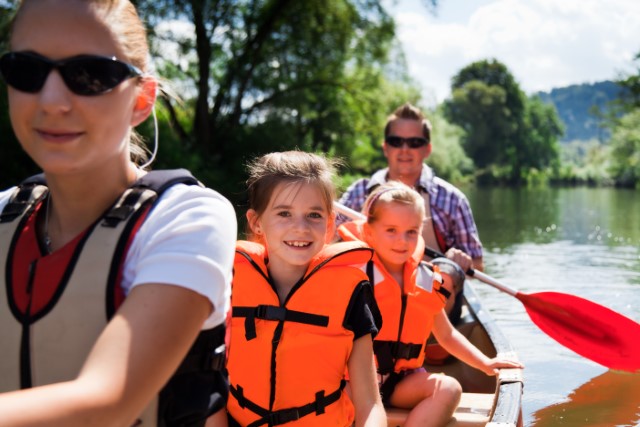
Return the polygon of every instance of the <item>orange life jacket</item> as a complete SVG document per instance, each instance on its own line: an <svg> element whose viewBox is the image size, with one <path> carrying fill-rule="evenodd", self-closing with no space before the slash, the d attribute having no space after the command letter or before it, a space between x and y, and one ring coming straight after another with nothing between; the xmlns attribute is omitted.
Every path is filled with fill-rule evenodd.
<svg viewBox="0 0 640 427"><path fill-rule="evenodd" d="M76 377L97 338L124 299L120 284L123 263L130 243L155 202L164 190L177 183L199 185L198 181L186 170L150 172L125 191L115 204L92 226L58 251L43 256L35 231L36 216L48 191L42 175L34 176L21 184L0 214L0 379L0 392L9 391L71 380ZM225 380L218 377L224 365L224 325L201 332L182 364L165 387L139 417L136 424L145 426L202 425L211 411L210 402L223 407L226 390L218 387Z"/></svg>
<svg viewBox="0 0 640 427"><path fill-rule="evenodd" d="M424 251L424 241L419 237L419 242L414 252L404 267L404 290L387 271L377 255L364 267L374 288L374 294L383 319L383 324L374 342L374 350L380 375L421 367L424 361L426 342L431 332L435 316L445 305L449 292L441 287L442 278L437 267L421 261ZM356 221L343 224L338 228L339 235L345 241L361 240L363 235L362 228L364 221Z"/></svg>
<svg viewBox="0 0 640 427"><path fill-rule="evenodd" d="M369 286L366 275L356 266L371 260L372 251L359 242L346 242L328 245L313 259L304 276L294 287L282 305L270 279L266 264L267 254L263 245L239 240L237 244L232 291L232 308L231 335L227 364L230 386L230 394L227 408L231 416L243 426L277 425L286 423L292 426L351 426L354 419L354 407L343 390L346 366L352 350L354 334L343 326L346 312L355 289L362 284Z"/></svg>

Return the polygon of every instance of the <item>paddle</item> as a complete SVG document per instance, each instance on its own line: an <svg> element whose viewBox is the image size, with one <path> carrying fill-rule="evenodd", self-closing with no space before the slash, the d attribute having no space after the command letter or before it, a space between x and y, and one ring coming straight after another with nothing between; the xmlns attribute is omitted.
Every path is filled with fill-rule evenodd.
<svg viewBox="0 0 640 427"><path fill-rule="evenodd" d="M466 273L470 276L518 299L524 306L531 320L544 332L559 343L580 355L611 369L633 372L640 370L640 324L608 308L577 296L559 292L547 292L525 293L506 286L495 279L479 271L470 268ZM364 219L364 215L338 203L333 203L336 211L352 219ZM443 254L427 247L424 254L432 258L443 257Z"/></svg>

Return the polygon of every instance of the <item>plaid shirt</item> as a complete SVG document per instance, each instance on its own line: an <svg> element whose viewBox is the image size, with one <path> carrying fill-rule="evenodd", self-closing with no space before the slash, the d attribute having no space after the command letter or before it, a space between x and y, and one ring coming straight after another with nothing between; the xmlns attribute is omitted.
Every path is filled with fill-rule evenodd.
<svg viewBox="0 0 640 427"><path fill-rule="evenodd" d="M424 164L421 175L415 186L416 190L422 193L428 191L433 224L445 239L446 249L455 248L462 250L473 258L482 258L482 247L470 206L466 197L461 191L451 184L435 176L431 168ZM338 202L360 213L369 193L377 186L386 182L388 167L375 172L371 178L362 178L350 185ZM337 225L350 220L342 215L338 215Z"/></svg>

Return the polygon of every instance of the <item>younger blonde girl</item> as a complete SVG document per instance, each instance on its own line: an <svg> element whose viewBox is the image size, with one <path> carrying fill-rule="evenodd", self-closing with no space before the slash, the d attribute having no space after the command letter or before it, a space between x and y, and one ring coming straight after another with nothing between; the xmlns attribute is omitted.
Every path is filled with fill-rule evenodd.
<svg viewBox="0 0 640 427"><path fill-rule="evenodd" d="M374 294L382 314L383 325L374 342L381 392L385 405L411 410L404 426L444 426L451 418L460 400L461 386L453 377L426 372L422 366L425 355L425 343L432 331L439 343L454 356L489 375L495 375L498 368L522 367L518 362L486 357L450 324L444 309L447 293L443 289L438 269L421 261L424 251L424 244L421 234L425 212L423 199L418 192L399 182L390 182L380 186L368 198L364 206L365 221L358 221L341 225L338 231L343 240L364 240L375 252L374 258L365 268L374 287ZM451 280L448 274L443 275L447 280ZM456 264L450 263L444 269Z"/></svg>

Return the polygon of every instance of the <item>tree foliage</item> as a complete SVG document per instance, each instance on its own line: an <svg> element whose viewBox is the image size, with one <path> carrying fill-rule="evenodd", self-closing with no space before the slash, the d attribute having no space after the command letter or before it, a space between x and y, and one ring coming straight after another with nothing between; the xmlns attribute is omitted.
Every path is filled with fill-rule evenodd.
<svg viewBox="0 0 640 427"><path fill-rule="evenodd" d="M512 183L522 183L528 181L528 176L553 165L558 159L557 139L562 135L562 126L553 107L545 105L537 98L527 98L505 65L494 59L474 62L463 69L452 78L452 98L444 103L444 112L446 118L464 129L463 147L480 170L478 174L481 179L505 181Z"/></svg>
<svg viewBox="0 0 640 427"><path fill-rule="evenodd" d="M259 153L296 147L346 156L374 134L373 119L393 108L384 104L383 89L389 87L386 81L387 63L394 41L394 22L377 0L323 0L312 2L288 0L180 0L138 0L141 15L147 17L160 73L175 81L186 100L184 107L169 98L164 103L181 145L193 147L213 166L220 168L234 167L228 159L236 159L235 168L242 167L242 159ZM407 79L395 85L411 87L411 82Z"/></svg>
<svg viewBox="0 0 640 427"><path fill-rule="evenodd" d="M637 108L620 119L617 125L613 130L611 141L611 160L610 171L614 179L618 185L629 187L637 186L640 182L640 108Z"/></svg>
<svg viewBox="0 0 640 427"><path fill-rule="evenodd" d="M438 176L452 183L461 183L467 180L473 175L474 169L473 162L465 152L461 144L465 132L460 128L447 122L443 115L441 109L437 109L429 114L429 118L433 126L432 141L432 152L429 157L428 162Z"/></svg>
<svg viewBox="0 0 640 427"><path fill-rule="evenodd" d="M616 83L622 87L618 98L610 102L610 112L604 117L606 125L612 134L607 147L610 154L607 160L608 171L615 184L619 186L640 188L640 51L633 60L638 64L635 72L620 78Z"/></svg>
<svg viewBox="0 0 640 427"><path fill-rule="evenodd" d="M0 132L1 138L0 142L2 155L0 157L0 188L4 188L15 183L16 177L25 178L31 174L36 173L38 169L22 149L15 137L9 119L8 110L7 89L4 82L0 77ZM0 1L0 54L8 50L9 21L13 14L13 9L15 5L11 2L4 2Z"/></svg>
<svg viewBox="0 0 640 427"><path fill-rule="evenodd" d="M557 166L559 159L559 147L557 142L559 138L563 133L563 125L554 106L543 103L539 97L534 96L527 99L525 112L524 133L526 143L521 144L518 151L519 163L538 170L542 170L549 166Z"/></svg>
<svg viewBox="0 0 640 427"><path fill-rule="evenodd" d="M513 138L517 129L512 121L510 112L506 105L506 91L500 86L490 85L478 80L474 80L461 87L453 89L451 100L446 102L444 111L448 119L457 124L465 130L464 147L469 156L473 159L476 166L483 168L495 163L505 163L506 150Z"/></svg>
<svg viewBox="0 0 640 427"><path fill-rule="evenodd" d="M636 72L632 73L616 82L619 84L627 90L622 95L621 104L626 107L626 111L629 111L640 108L640 52L638 52L634 59L636 63Z"/></svg>

